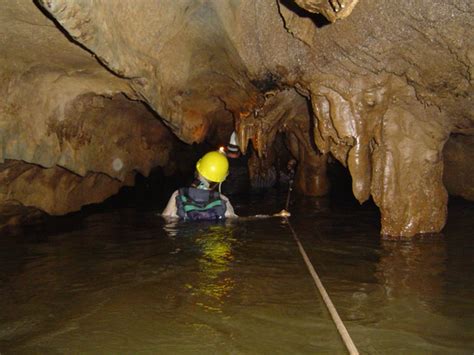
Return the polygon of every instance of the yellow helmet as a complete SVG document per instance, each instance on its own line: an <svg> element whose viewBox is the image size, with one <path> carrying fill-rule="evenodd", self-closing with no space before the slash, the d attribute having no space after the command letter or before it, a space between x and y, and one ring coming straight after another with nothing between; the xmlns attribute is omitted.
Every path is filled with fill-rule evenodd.
<svg viewBox="0 0 474 355"><path fill-rule="evenodd" d="M225 155L217 151L212 151L207 153L197 162L196 167L199 174L206 179L211 182L223 182L226 178L228 174L229 166L228 160Z"/></svg>

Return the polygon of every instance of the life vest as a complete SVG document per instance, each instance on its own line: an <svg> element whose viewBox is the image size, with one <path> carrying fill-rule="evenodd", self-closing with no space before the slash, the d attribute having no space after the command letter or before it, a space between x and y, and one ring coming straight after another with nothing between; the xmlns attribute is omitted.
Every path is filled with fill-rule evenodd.
<svg viewBox="0 0 474 355"><path fill-rule="evenodd" d="M180 218L186 220L216 220L225 218L226 207L226 203L222 200L219 192L189 187L179 189L179 192L176 198L177 213Z"/></svg>

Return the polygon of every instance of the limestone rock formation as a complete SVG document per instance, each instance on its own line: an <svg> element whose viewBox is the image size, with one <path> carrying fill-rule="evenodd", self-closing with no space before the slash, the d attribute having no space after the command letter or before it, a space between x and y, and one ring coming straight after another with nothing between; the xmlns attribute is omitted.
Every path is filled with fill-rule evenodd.
<svg viewBox="0 0 474 355"><path fill-rule="evenodd" d="M348 19L316 30L308 21L298 21L297 15L280 6L287 28L312 49L319 68L311 72L307 80L315 116L315 140L321 152L329 152L349 168L353 181L354 196L362 203L371 195L382 212L382 234L396 236L411 236L417 233L439 232L445 223L447 195L442 182L443 170L443 147L452 132L459 130L459 134L472 134L473 121L472 86L472 62L470 53L473 47L472 24L473 5L466 3L432 1L408 2L387 2L366 1L358 4Z"/></svg>
<svg viewBox="0 0 474 355"><path fill-rule="evenodd" d="M325 17L330 21L333 22L338 19L342 19L349 16L355 6L359 0L294 0L298 5L312 13L317 13L321 14Z"/></svg>
<svg viewBox="0 0 474 355"><path fill-rule="evenodd" d="M354 195L362 203L372 197L382 212L382 235L407 236L441 231L445 222L448 195L444 184L455 194L472 199L471 163L474 126L473 103L474 43L473 23L474 3L451 0L390 1L324 0L149 1L68 0L4 1L0 4L1 92L5 100L0 103L0 161L7 161L4 171L26 169L14 160L64 173L64 169L85 180L66 179L79 189L87 185L92 173L125 185L137 170L145 175L155 165L167 166L174 139L158 118L182 141L190 143L208 140L224 142L235 127L238 131L242 150L251 142L256 151L249 168L255 179L269 174L275 161L275 137L285 135L288 149L298 161L297 186L304 194L321 195L327 192L326 162L330 154L347 167L352 177ZM9 180L9 186L0 192L45 209L51 213L65 213L89 201L61 202L58 211L20 193L23 183ZM49 170L38 175L50 176ZM99 181L95 188L102 191Z"/></svg>
<svg viewBox="0 0 474 355"><path fill-rule="evenodd" d="M462 135L453 135L448 141L444 148L444 158L445 162L444 177L443 181L447 189L450 194L462 197L468 200L474 201L474 136Z"/></svg>
<svg viewBox="0 0 474 355"><path fill-rule="evenodd" d="M166 164L175 139L163 124L141 103L136 100L128 82L112 74L90 54L66 38L50 20L30 1L6 1L1 4L0 46L3 54L0 58L0 93L3 98L0 102L0 163L0 203L18 202L26 206L33 206L51 214L62 214L80 209L83 205L101 201L118 191L121 186L133 184L133 177L137 171L146 176L152 167Z"/></svg>
<svg viewBox="0 0 474 355"><path fill-rule="evenodd" d="M52 168L43 168L36 165L14 160L8 160L0 166L0 179L2 183L0 189L0 200L9 201L20 201L25 206L33 206L52 215L63 214L67 212L79 210L83 205L101 202L118 191L124 184L133 185L133 174L124 181L114 179L103 173L88 173L82 177L72 173L65 169L57 166Z"/></svg>

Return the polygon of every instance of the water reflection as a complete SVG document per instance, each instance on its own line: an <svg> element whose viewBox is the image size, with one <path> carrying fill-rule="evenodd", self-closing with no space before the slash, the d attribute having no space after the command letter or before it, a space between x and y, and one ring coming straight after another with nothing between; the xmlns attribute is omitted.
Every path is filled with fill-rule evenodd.
<svg viewBox="0 0 474 355"><path fill-rule="evenodd" d="M178 228L180 225L181 224L179 220L172 218L174 219L166 219L166 223L163 228L163 229L169 237L173 238L177 236L179 231L179 228Z"/></svg>
<svg viewBox="0 0 474 355"><path fill-rule="evenodd" d="M42 354L69 353L125 353L202 354L217 353L280 354L344 353L344 349L324 305L319 298L287 228L280 219L245 218L225 223L165 222L153 212L123 210L77 217L79 222L71 222L15 238L0 238L0 353ZM323 200L294 200L292 222L336 306L361 352L375 354L435 354L471 353L474 346L473 290L472 277L473 264L472 227L474 208L463 208L462 220L449 223L445 239L417 240L410 243L379 241L375 215L369 209L355 210L330 206L326 209ZM279 210L283 198L249 200L245 216Z"/></svg>
<svg viewBox="0 0 474 355"><path fill-rule="evenodd" d="M441 295L444 287L444 274L446 270L446 261L447 257L445 240L441 240L421 241L411 241L406 243L386 241L381 241L382 253L381 257L377 267L377 276L381 285L383 285L387 298L392 299L410 295L415 295L422 301L429 301Z"/></svg>
<svg viewBox="0 0 474 355"><path fill-rule="evenodd" d="M233 249L237 243L237 239L235 236L236 225L230 221L226 221L219 224L202 222L189 222L169 221L163 228L171 238L182 239L176 244L179 245L173 253L178 253L182 251L191 250L199 255L194 259L197 261L197 275L184 285L195 299L192 303L208 311L221 313L226 297L228 297L235 285L235 281L232 275L232 263L235 259Z"/></svg>

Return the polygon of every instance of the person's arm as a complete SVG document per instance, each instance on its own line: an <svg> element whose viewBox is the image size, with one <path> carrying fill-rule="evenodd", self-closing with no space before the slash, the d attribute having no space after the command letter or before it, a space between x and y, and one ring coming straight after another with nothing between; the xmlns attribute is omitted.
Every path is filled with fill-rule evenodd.
<svg viewBox="0 0 474 355"><path fill-rule="evenodd" d="M166 217L176 218L180 217L177 214L176 198L179 192L177 189L171 196L166 207L163 211L161 215L161 216Z"/></svg>
<svg viewBox="0 0 474 355"><path fill-rule="evenodd" d="M234 209L229 200L227 197L221 194L221 199L225 202L226 206L226 210L225 215L226 218L235 218L239 216L235 214Z"/></svg>

